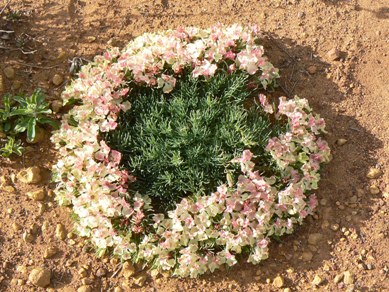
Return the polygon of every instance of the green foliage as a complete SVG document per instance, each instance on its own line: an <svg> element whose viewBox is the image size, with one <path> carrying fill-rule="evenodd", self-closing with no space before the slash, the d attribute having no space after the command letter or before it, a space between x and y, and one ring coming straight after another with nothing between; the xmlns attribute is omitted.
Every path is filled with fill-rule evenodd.
<svg viewBox="0 0 389 292"><path fill-rule="evenodd" d="M0 122L2 127L1 130L7 132L11 129L11 124L10 120L11 116L11 110L10 97L9 95L5 95L3 98L3 108L0 108Z"/></svg>
<svg viewBox="0 0 389 292"><path fill-rule="evenodd" d="M9 21L16 22L20 21L23 15L23 12L19 10L13 10L9 9L9 13L6 14L5 19Z"/></svg>
<svg viewBox="0 0 389 292"><path fill-rule="evenodd" d="M11 112L11 116L17 117L15 123L14 132L21 133L27 131L27 141L31 141L35 138L36 128L38 124L48 124L54 128L58 128L58 123L52 119L46 116L52 113L47 102L45 102L45 98L40 90L36 90L31 96L25 97L15 96L14 99L20 105Z"/></svg>
<svg viewBox="0 0 389 292"><path fill-rule="evenodd" d="M0 143L5 147L1 148L2 155L7 157L14 153L20 155L22 149L20 142L16 143L15 138L18 134L26 132L26 138L28 142L33 141L36 135L37 128L39 124L42 125L48 124L54 128L58 128L58 123L48 116L51 112L49 105L45 100L44 96L40 90L35 90L31 96L24 97L22 96L15 96L5 95L3 98L3 106L0 110L0 132L4 139L4 136L8 137L7 142L3 139Z"/></svg>
<svg viewBox="0 0 389 292"><path fill-rule="evenodd" d="M14 141L16 140L12 137L7 137L7 141L1 149L0 147L0 150L1 156L6 157L8 157L12 155L13 154L17 154L15 155L21 156L23 152L23 148L21 145L21 144L20 140Z"/></svg>
<svg viewBox="0 0 389 292"><path fill-rule="evenodd" d="M138 96L132 101L132 108L119 116L117 129L106 134L104 138L110 147L119 151L123 154L122 165L137 177L137 182L131 185L131 191L138 191L156 199L156 208L165 211L171 209L180 198L191 195L203 195L214 191L218 185L226 182L226 174L236 178L238 165L229 163L233 158L241 155L244 149L255 149L255 153L264 154L264 148L273 130L270 121L255 107L245 108L246 101L253 93L247 87L249 77L246 73L241 72L230 75L223 73L208 80L188 77L178 80L176 87L172 94L163 94L160 89L142 88L134 96Z"/></svg>

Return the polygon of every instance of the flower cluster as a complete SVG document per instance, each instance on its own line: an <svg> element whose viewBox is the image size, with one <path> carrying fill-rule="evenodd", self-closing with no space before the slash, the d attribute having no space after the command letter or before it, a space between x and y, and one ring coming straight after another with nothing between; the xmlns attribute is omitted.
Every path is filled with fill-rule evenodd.
<svg viewBox="0 0 389 292"><path fill-rule="evenodd" d="M51 137L59 152L60 158L53 170L57 184L56 195L59 202L64 205L70 205L78 218L76 228L80 235L90 237L93 244L102 251L109 249L123 260L135 260L150 264L159 271L171 271L174 275L195 277L208 271L213 271L223 265L233 266L237 261L236 256L244 251L249 251L248 262L257 263L268 256L268 244L271 237L293 232L293 224L300 223L316 207L316 199L312 191L318 187L320 164L330 160L330 151L326 142L317 136L324 131L324 121L320 117L313 115L306 100L297 98L291 100L281 97L277 110L269 104L264 95L259 95L260 102L266 112L286 121L287 129L282 135L270 139L266 149L274 159L281 173L281 177L267 177L255 169L255 154L246 149L234 162L240 164L242 172L237 181L219 186L215 192L205 196L183 198L169 214L153 214L149 197L139 194L129 197L127 190L128 184L137 179L120 167L121 153L108 147L99 134L117 128L118 113L129 109L131 105L126 98L135 86L159 87L167 94L175 88L176 80L184 74L191 74L195 77L209 78L221 70L229 71L244 70L258 79L264 89L278 77L278 71L264 57L263 47L258 44L257 27L227 26L218 25L209 29L185 28L154 34L145 34L131 41L124 50L112 49L82 68L78 78L65 90L62 96L65 103L72 99L82 100L81 104L73 107L63 118L61 128ZM117 221L126 222L125 229L116 225Z"/></svg>

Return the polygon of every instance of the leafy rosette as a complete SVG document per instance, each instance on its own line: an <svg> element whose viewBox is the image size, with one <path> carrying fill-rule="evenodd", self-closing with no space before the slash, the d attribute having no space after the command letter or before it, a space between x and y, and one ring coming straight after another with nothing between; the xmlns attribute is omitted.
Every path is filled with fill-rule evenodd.
<svg viewBox="0 0 389 292"><path fill-rule="evenodd" d="M219 25L208 29L201 29L192 27L139 36L132 41L121 51L115 48L108 51L81 69L78 78L71 83L62 94L64 102L73 104L72 108L63 118L60 130L56 131L52 138L59 152L60 158L53 169L56 186L56 198L60 204L70 206L76 218L75 230L82 236L89 237L101 256L108 251L124 260L142 263L159 272L167 271L174 275L184 277L194 277L216 269L223 265L232 266L237 263L237 256L242 253L248 254L248 261L255 264L268 257L268 246L271 238L291 233L296 225L313 212L317 202L314 192L318 186L321 164L330 161L330 151L328 145L320 136L324 131L325 124L323 119L313 113L306 99L281 97L279 101L270 103L264 94L256 94L256 101L272 123L282 125L280 134L267 139L265 151L272 164L266 172L260 155L247 149L230 162L238 165L240 173L236 180L230 177L210 194L188 196L181 199L171 211L155 213L150 196L137 192L128 192L129 188L137 179L121 165L122 153L108 146L105 135L117 128L120 114L131 109L131 98L136 98L137 88L159 88L165 95L174 92L178 79L188 75L205 81L221 73L244 72L250 76L250 86L254 85L263 92L269 87L274 85L279 73L264 55L257 28L237 25L225 26Z"/></svg>

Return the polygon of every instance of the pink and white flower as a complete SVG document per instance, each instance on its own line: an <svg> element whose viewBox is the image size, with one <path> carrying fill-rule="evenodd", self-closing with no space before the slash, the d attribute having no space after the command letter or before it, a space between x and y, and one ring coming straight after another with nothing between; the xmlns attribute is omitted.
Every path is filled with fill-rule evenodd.
<svg viewBox="0 0 389 292"><path fill-rule="evenodd" d="M158 271L174 271L175 275L185 277L196 277L208 271L213 271L223 265L231 266L237 263L236 257L244 249L250 249L248 262L257 263L268 257L268 245L271 235L280 235L292 232L295 224L300 224L307 215L312 213L317 204L316 195L309 195L318 187L320 165L331 160L331 153L327 143L317 135L324 132L325 123L323 119L313 114L306 100L296 97L292 99L280 98L276 117L284 117L287 121L287 131L279 136L269 139L266 150L274 160L280 171L281 178L267 177L255 170L254 153L247 149L232 162L240 163L241 173L237 182L219 186L215 192L196 199L192 197L184 198L167 216L163 214L153 214L150 198L139 194L129 196L127 192L128 184L136 179L120 167L121 153L109 147L99 136L100 132L113 131L117 126L117 119L120 112L129 110L131 105L126 96L132 94L127 85L130 81L139 86L157 86L168 94L175 89L177 77L188 68L194 77L212 77L220 70L243 70L258 78L265 89L278 77L278 71L266 58L262 47L257 44L259 34L257 26L245 27L236 24L228 26L219 24L209 29L201 29L193 27L171 30L155 34L145 34L132 40L124 50L112 49L82 68L78 78L71 83L61 95L65 103L72 99L79 99L83 103L73 107L68 114L64 115L61 127L52 137L61 159L53 166L57 200L60 204L72 206L74 212L79 218L76 228L80 235L90 237L92 242L103 251L112 247L115 255L125 260L133 258L153 264ZM265 96L261 94L259 100L265 112L272 114L276 109L269 104ZM125 233L115 228L113 222L119 221L130 231ZM220 248L215 252L206 247L208 242L215 242Z"/></svg>

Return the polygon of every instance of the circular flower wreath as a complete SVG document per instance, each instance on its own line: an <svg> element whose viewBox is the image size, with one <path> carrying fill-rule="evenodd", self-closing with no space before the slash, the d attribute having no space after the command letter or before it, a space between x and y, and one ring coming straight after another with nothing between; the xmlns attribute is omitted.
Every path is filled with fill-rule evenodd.
<svg viewBox="0 0 389 292"><path fill-rule="evenodd" d="M56 196L60 204L71 206L77 218L76 229L81 236L89 237L102 256L108 249L121 259L145 263L153 270L170 272L174 275L195 277L209 271L213 271L223 265L231 266L237 263L237 254L248 253L248 261L255 264L268 257L268 245L271 237L291 233L295 225L311 214L317 203L313 190L317 189L320 165L330 160L330 150L326 142L317 136L324 131L325 124L323 119L312 113L307 100L296 97L292 99L280 98L277 111L261 93L259 99L263 109L277 121L286 120L286 131L278 136L269 139L266 149L279 169L282 184L276 182L275 176L267 177L255 170L255 164L252 160L254 154L247 149L234 161L240 164L242 172L237 182L219 186L215 192L205 196L184 198L166 215L153 213L150 197L139 194L128 196L127 187L135 178L120 166L121 153L110 148L101 138L101 133L116 129L119 112L129 110L130 84L161 88L165 94L174 90L176 80L184 69L195 77L211 77L221 70L233 71L240 70L257 77L264 89L278 77L278 72L264 56L263 47L258 44L259 35L256 27L226 26L218 25L207 30L193 27L170 30L155 34L145 34L132 40L124 50L111 49L80 70L79 77L62 93L64 103L75 102L74 106L63 118L60 130L54 133L52 140L59 151L60 158L54 167L54 178L57 183ZM126 223L126 231L117 226Z"/></svg>

